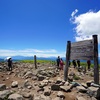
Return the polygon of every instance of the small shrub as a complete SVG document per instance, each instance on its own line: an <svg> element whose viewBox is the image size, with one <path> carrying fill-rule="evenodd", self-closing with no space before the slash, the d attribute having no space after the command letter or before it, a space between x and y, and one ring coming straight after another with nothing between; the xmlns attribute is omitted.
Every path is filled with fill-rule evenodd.
<svg viewBox="0 0 100 100"><path fill-rule="evenodd" d="M73 78L76 80L79 80L80 78L80 77L76 75L75 74Z"/></svg>
<svg viewBox="0 0 100 100"><path fill-rule="evenodd" d="M92 77L94 77L94 73L93 75L92 71L89 75Z"/></svg>

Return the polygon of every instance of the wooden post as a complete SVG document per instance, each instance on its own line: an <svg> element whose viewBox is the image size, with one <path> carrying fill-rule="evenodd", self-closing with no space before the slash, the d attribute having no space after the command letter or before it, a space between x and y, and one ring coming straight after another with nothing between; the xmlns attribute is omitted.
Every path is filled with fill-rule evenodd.
<svg viewBox="0 0 100 100"><path fill-rule="evenodd" d="M71 42L69 41L67 41L67 45L66 54L66 61L64 71L64 80L67 81L68 77L68 71L69 63L68 63L70 59L70 54Z"/></svg>
<svg viewBox="0 0 100 100"><path fill-rule="evenodd" d="M34 59L35 69L37 69L37 66L36 55L34 55Z"/></svg>
<svg viewBox="0 0 100 100"><path fill-rule="evenodd" d="M94 82L97 84L99 84L99 72L98 59L98 42L97 35L93 35L93 41L94 45L93 43L94 49L93 53L94 51Z"/></svg>

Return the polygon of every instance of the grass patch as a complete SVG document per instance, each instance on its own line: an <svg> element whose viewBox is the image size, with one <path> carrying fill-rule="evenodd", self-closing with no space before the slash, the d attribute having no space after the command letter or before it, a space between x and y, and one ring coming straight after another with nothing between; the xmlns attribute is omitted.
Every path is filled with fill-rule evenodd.
<svg viewBox="0 0 100 100"><path fill-rule="evenodd" d="M37 63L47 63L52 64L56 64L56 62L55 61L47 60L37 60ZM34 60L22 60L18 62L27 63L34 63Z"/></svg>
<svg viewBox="0 0 100 100"><path fill-rule="evenodd" d="M81 78L79 76L75 75L73 76L74 80L79 80Z"/></svg>

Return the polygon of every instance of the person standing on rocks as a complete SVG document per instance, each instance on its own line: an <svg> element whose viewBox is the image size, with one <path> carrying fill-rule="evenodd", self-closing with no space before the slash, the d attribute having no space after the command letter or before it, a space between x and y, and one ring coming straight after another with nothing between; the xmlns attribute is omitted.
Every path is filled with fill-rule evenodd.
<svg viewBox="0 0 100 100"><path fill-rule="evenodd" d="M59 68L60 61L60 57L59 55L56 61L57 61L57 67Z"/></svg>
<svg viewBox="0 0 100 100"><path fill-rule="evenodd" d="M80 67L80 60L77 60L77 63L79 69Z"/></svg>
<svg viewBox="0 0 100 100"><path fill-rule="evenodd" d="M89 60L87 60L88 70L90 70L91 61Z"/></svg>
<svg viewBox="0 0 100 100"><path fill-rule="evenodd" d="M76 61L74 59L72 62L75 69L77 65L76 66Z"/></svg>
<svg viewBox="0 0 100 100"><path fill-rule="evenodd" d="M12 59L10 57L7 62L8 62L8 70L11 71L12 71Z"/></svg>
<svg viewBox="0 0 100 100"><path fill-rule="evenodd" d="M64 63L61 57L60 62L60 70L63 70Z"/></svg>

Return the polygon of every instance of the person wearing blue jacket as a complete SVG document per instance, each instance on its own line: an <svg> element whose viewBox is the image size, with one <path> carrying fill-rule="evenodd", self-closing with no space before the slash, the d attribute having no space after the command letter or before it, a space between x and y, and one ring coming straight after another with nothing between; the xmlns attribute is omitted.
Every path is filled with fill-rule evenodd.
<svg viewBox="0 0 100 100"><path fill-rule="evenodd" d="M60 61L60 57L59 55L56 61L57 61L57 67L59 68Z"/></svg>

